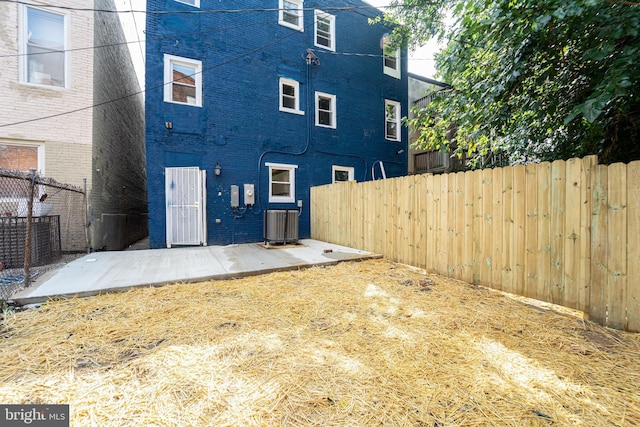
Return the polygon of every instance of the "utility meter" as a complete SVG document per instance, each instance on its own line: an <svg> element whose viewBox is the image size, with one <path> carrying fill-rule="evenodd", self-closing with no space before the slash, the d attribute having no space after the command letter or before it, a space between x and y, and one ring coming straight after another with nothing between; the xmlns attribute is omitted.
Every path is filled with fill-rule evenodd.
<svg viewBox="0 0 640 427"><path fill-rule="evenodd" d="M236 185L231 185L231 207L234 208L238 208L239 206L239 187Z"/></svg>
<svg viewBox="0 0 640 427"><path fill-rule="evenodd" d="M254 205L255 203L254 185L252 184L244 184L244 201L245 205L250 206Z"/></svg>

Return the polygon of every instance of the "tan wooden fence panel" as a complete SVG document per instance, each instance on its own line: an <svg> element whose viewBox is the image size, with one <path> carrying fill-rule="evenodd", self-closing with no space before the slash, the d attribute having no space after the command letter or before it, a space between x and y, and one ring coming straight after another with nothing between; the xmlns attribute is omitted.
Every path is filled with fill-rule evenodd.
<svg viewBox="0 0 640 427"><path fill-rule="evenodd" d="M627 273L627 320L626 329L634 331L640 331L640 247L638 242L640 238L640 162L633 162L627 166L627 264L628 268Z"/></svg>
<svg viewBox="0 0 640 427"><path fill-rule="evenodd" d="M537 181L538 181L536 206L537 212L537 235L536 239L537 245L537 262L536 299L549 301L551 293L551 258L550 254L551 240L551 163L545 162L538 165Z"/></svg>
<svg viewBox="0 0 640 427"><path fill-rule="evenodd" d="M626 251L627 239L626 228L627 224L626 211L626 168L624 164L615 164L608 167L608 199L607 262L608 275L607 280L607 288L608 324L615 328L623 328L625 321L625 304L627 296L627 270L627 262Z"/></svg>
<svg viewBox="0 0 640 427"><path fill-rule="evenodd" d="M591 280L589 290L590 294L589 298L590 302L589 312L592 320L602 324L607 324L607 308L606 295L608 271L607 268L607 251L608 211L608 168L605 166L597 166L593 175L592 186L592 211L591 250Z"/></svg>
<svg viewBox="0 0 640 427"><path fill-rule="evenodd" d="M361 183L350 182L311 188L311 229L313 238L328 241L382 254L392 260L424 268L430 272L580 310L588 314L593 321L616 328L640 332L640 162L599 166L595 155L587 158L443 175L419 175Z"/></svg>

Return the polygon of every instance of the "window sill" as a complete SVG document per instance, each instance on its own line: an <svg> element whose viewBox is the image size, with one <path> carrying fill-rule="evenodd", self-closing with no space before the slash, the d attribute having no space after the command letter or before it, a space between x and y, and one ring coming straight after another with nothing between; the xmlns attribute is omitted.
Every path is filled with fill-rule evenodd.
<svg viewBox="0 0 640 427"><path fill-rule="evenodd" d="M165 99L164 102L167 103L171 103L171 104L187 106L192 107L197 107L201 108L203 106L200 104L194 104L179 102Z"/></svg>
<svg viewBox="0 0 640 427"><path fill-rule="evenodd" d="M69 87L65 86L47 85L49 84L36 83L32 82L22 81L21 84L29 87L42 89L49 90L60 91L64 91L69 89Z"/></svg>
<svg viewBox="0 0 640 427"><path fill-rule="evenodd" d="M318 127L329 129L336 129L336 126L324 125L316 123L315 126Z"/></svg>
<svg viewBox="0 0 640 427"><path fill-rule="evenodd" d="M335 52L335 47L329 47L315 43L314 46L322 49L330 51Z"/></svg>
<svg viewBox="0 0 640 427"><path fill-rule="evenodd" d="M273 196L269 198L269 203L295 203L295 198L275 197L273 197Z"/></svg>
<svg viewBox="0 0 640 427"><path fill-rule="evenodd" d="M305 112L301 110L297 110L284 108L280 108L281 113L282 112L294 114L299 115L305 116Z"/></svg>

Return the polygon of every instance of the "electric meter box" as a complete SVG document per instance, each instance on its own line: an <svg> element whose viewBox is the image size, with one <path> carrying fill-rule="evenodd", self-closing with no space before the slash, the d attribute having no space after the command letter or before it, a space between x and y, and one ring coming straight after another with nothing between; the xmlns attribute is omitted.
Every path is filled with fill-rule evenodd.
<svg viewBox="0 0 640 427"><path fill-rule="evenodd" d="M231 185L231 207L234 208L238 208L239 206L239 189L238 185Z"/></svg>
<svg viewBox="0 0 640 427"><path fill-rule="evenodd" d="M253 206L255 203L255 199L254 184L244 184L244 201L245 205L249 206Z"/></svg>

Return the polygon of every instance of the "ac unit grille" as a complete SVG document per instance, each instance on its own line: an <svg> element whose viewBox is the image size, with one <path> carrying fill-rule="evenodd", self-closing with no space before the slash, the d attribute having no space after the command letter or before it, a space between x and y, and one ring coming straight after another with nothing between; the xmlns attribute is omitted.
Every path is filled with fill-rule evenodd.
<svg viewBox="0 0 640 427"><path fill-rule="evenodd" d="M299 223L298 218L298 210L276 209L265 210L264 233L264 239L266 243L282 243L284 244L298 241L298 227Z"/></svg>

